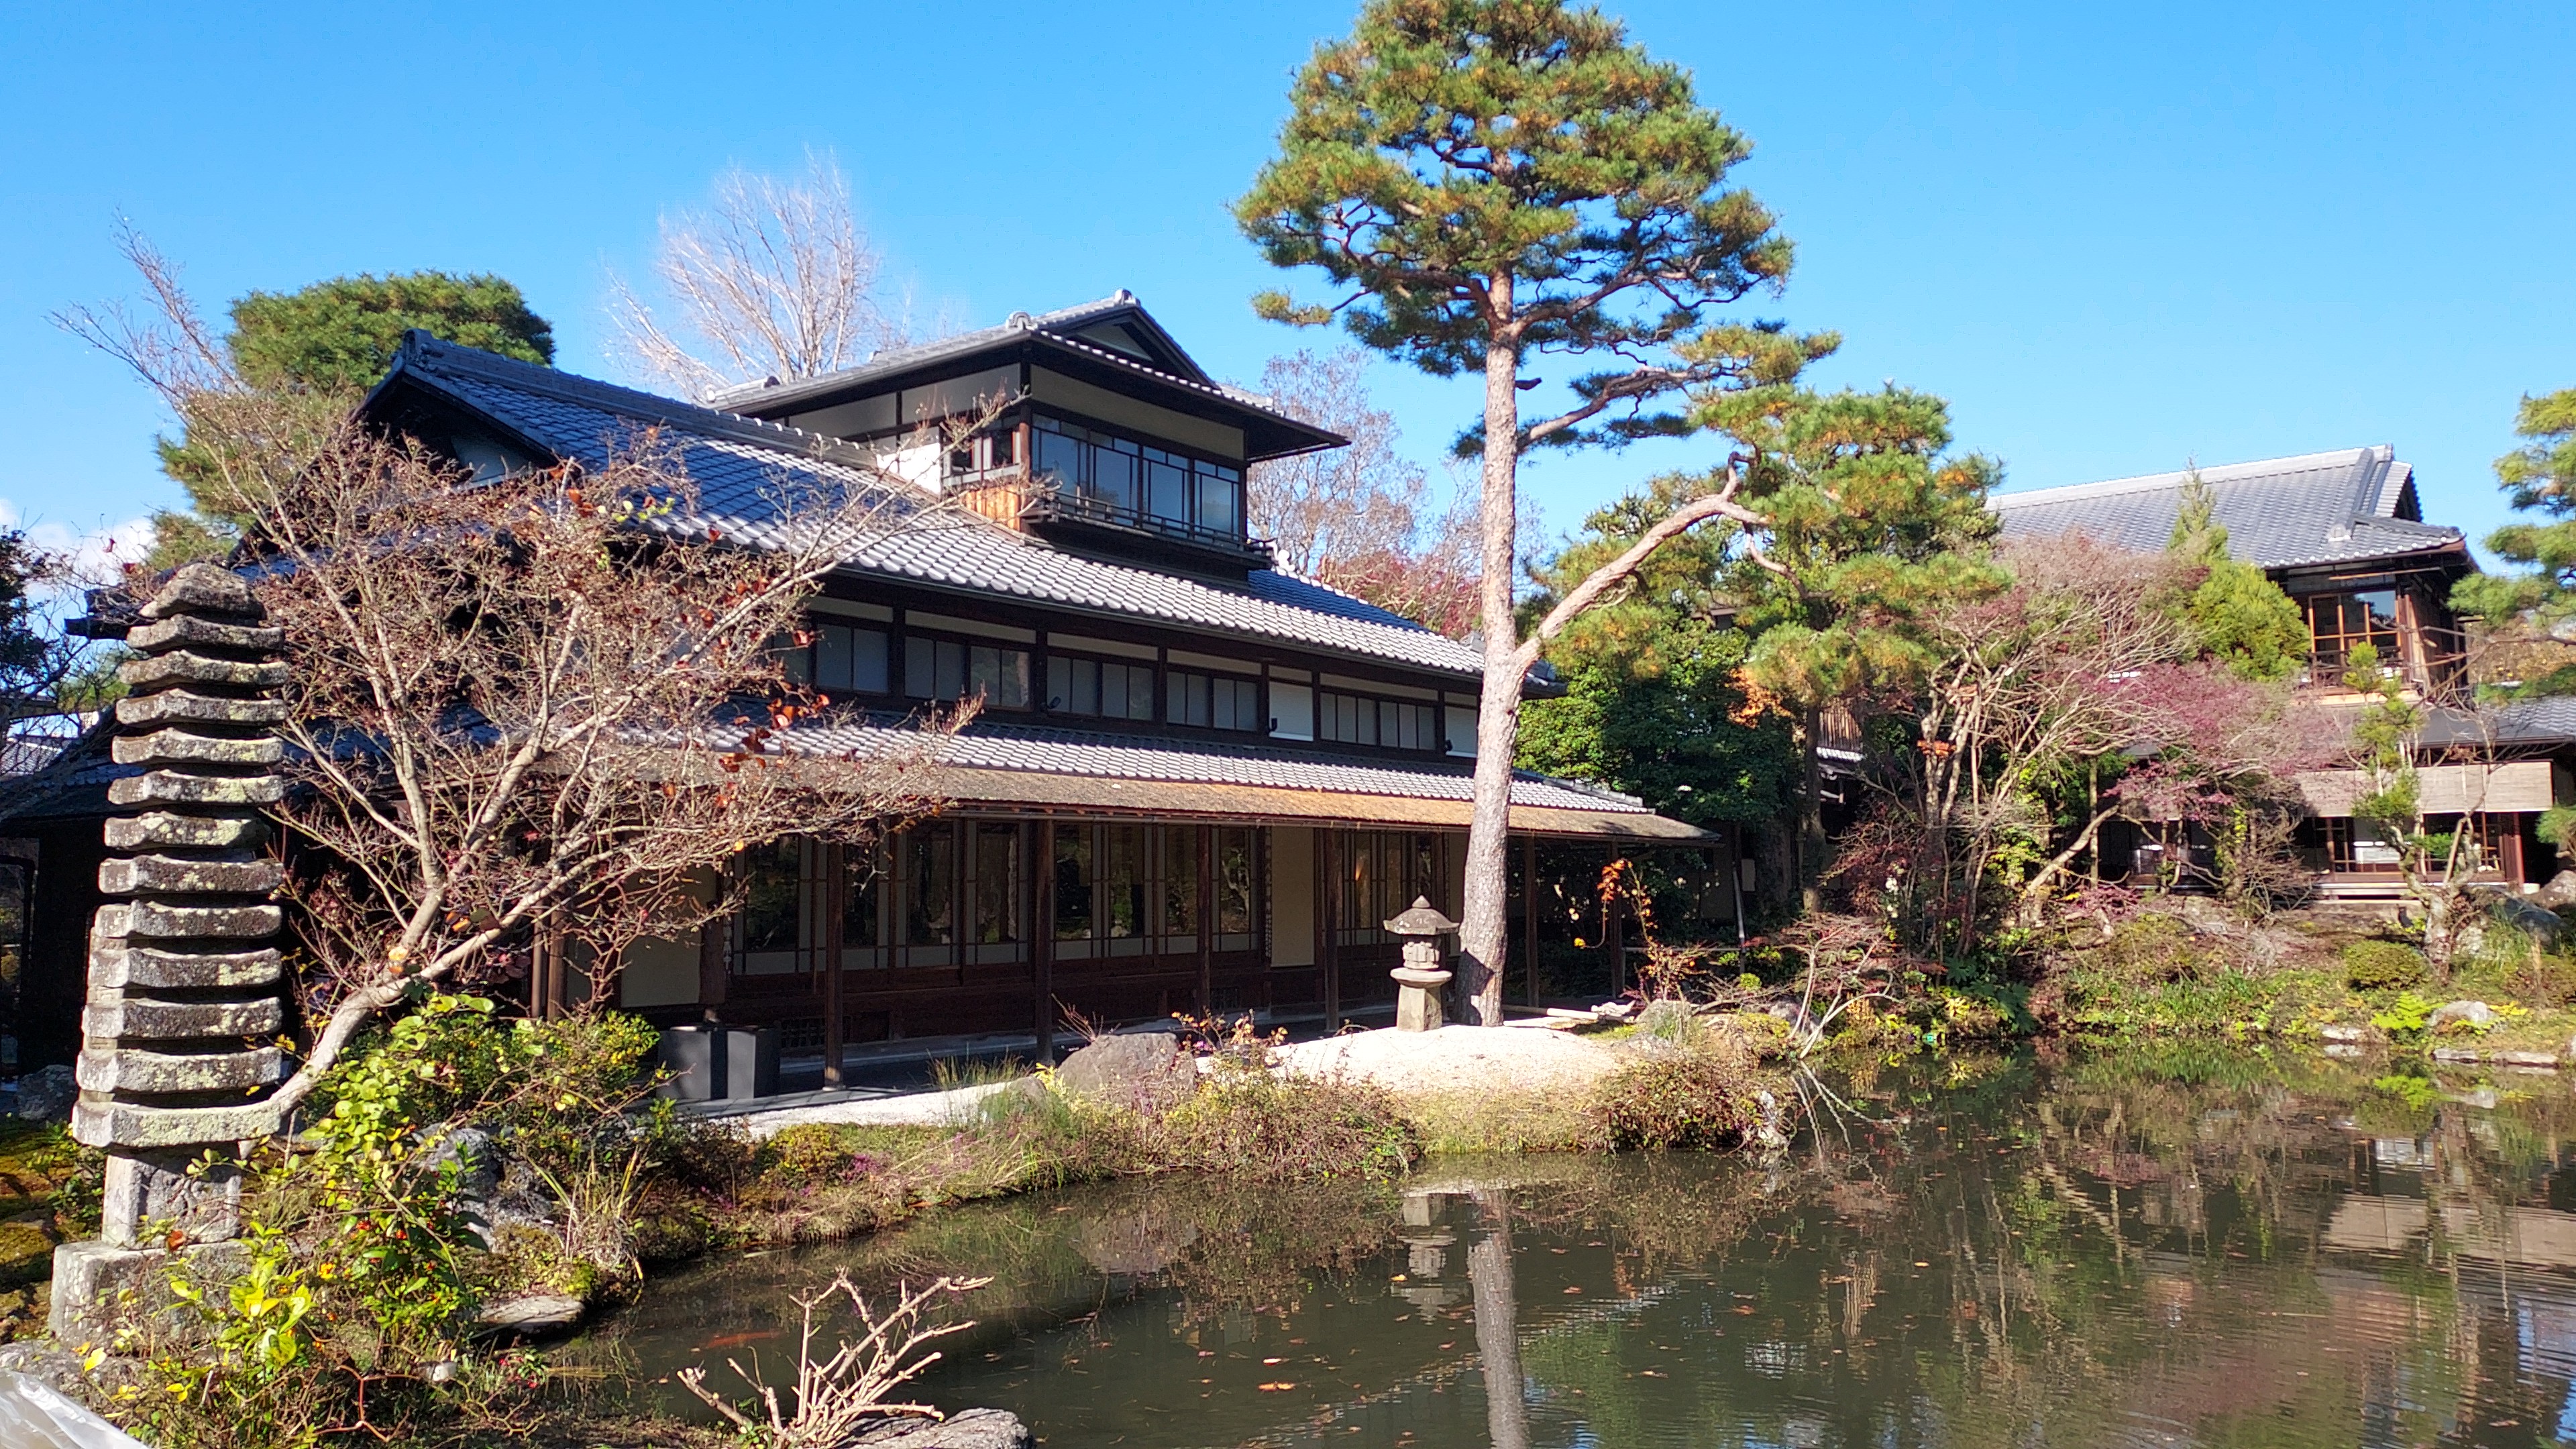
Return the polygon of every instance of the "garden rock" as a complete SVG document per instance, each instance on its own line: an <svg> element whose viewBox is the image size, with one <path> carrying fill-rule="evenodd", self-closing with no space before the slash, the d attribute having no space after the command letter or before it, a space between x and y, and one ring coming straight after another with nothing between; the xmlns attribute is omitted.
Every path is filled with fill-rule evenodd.
<svg viewBox="0 0 2576 1449"><path fill-rule="evenodd" d="M1135 1033L1101 1037L1073 1053L1057 1070L1057 1081L1068 1095L1145 1112L1162 1109L1186 1098L1197 1088L1198 1074L1194 1058L1183 1050L1176 1035L1168 1033Z"/></svg>
<svg viewBox="0 0 2576 1449"><path fill-rule="evenodd" d="M864 1433L849 1441L851 1445L872 1449L1029 1449L1033 1442L1029 1430L1015 1415L998 1409L980 1408L958 1412L938 1421L898 1421Z"/></svg>
<svg viewBox="0 0 2576 1449"><path fill-rule="evenodd" d="M2533 903L2552 911L2576 904L2576 869L2561 870L2528 899Z"/></svg>
<svg viewBox="0 0 2576 1449"><path fill-rule="evenodd" d="M2427 1019L2427 1028L2437 1033L2452 1022L2462 1022L2482 1030L2492 1025L2497 1018L2493 1008L2485 1002L2476 1000L2456 1000L2444 1004L2434 1010Z"/></svg>
<svg viewBox="0 0 2576 1449"><path fill-rule="evenodd" d="M574 1296L555 1294L531 1294L484 1304L477 1317L479 1326L497 1333L531 1337L568 1329L579 1322L585 1310L584 1301Z"/></svg>
<svg viewBox="0 0 2576 1449"><path fill-rule="evenodd" d="M68 1122L78 1090L73 1066L55 1063L19 1078L16 1115L23 1120L45 1123Z"/></svg>
<svg viewBox="0 0 2576 1449"><path fill-rule="evenodd" d="M2565 928L2565 922L2552 910L2521 897L2508 896L2499 899L2490 910L2490 918L2499 923L2515 928L2532 937L2544 949L2555 947Z"/></svg>

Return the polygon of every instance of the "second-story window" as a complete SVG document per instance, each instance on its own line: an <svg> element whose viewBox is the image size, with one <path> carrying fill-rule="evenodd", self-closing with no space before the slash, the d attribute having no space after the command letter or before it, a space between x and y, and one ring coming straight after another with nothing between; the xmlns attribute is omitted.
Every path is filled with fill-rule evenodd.
<svg viewBox="0 0 2576 1449"><path fill-rule="evenodd" d="M920 700L953 701L980 697L988 707L1015 710L1029 707L1030 655L1027 649L914 634L907 637L904 644L905 695Z"/></svg>
<svg viewBox="0 0 2576 1449"><path fill-rule="evenodd" d="M2311 632L2313 662L2321 669L2335 670L2344 667L2354 649L2366 642L2376 649L2382 667L2393 668L2401 664L2398 641L2397 594L2391 589L2347 593L2306 595L2302 601Z"/></svg>
<svg viewBox="0 0 2576 1449"><path fill-rule="evenodd" d="M1048 660L1048 709L1053 712L1150 722L1154 717L1155 671L1152 665L1056 654Z"/></svg>
<svg viewBox="0 0 2576 1449"><path fill-rule="evenodd" d="M1115 522L1186 533L1242 538L1242 474L1239 468L1187 456L1052 418L1033 419L1033 472L1054 478L1058 487Z"/></svg>
<svg viewBox="0 0 2576 1449"><path fill-rule="evenodd" d="M1323 690L1316 697L1316 737L1326 741L1410 750L1434 750L1446 747L1438 725L1439 711L1431 705L1381 699Z"/></svg>
<svg viewBox="0 0 2576 1449"><path fill-rule="evenodd" d="M837 691L883 695L891 690L889 671L889 635L883 630L820 622L811 628L811 682L826 693Z"/></svg>
<svg viewBox="0 0 2576 1449"><path fill-rule="evenodd" d="M1267 727L1261 713L1260 688L1258 680L1175 670L1171 673L1166 719L1168 723L1227 730L1254 731Z"/></svg>

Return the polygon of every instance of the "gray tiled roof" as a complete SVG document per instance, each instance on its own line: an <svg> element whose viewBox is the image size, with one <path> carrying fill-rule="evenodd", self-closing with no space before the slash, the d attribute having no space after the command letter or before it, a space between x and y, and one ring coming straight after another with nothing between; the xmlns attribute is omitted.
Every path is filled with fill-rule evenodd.
<svg viewBox="0 0 2576 1449"><path fill-rule="evenodd" d="M758 402L766 412L805 398L841 393L876 378L896 375L946 358L961 357L1038 332L1049 341L1180 387L1263 408L1266 401L1218 385L1172 344L1190 370L1179 374L1072 336L1083 326L1118 313L1139 310L1135 297L1123 291L1107 298L1039 314L1020 314L1002 325L955 333L923 344L884 351L853 367L814 377L783 383L755 383L719 391L707 400L716 407Z"/></svg>
<svg viewBox="0 0 2576 1449"><path fill-rule="evenodd" d="M955 767L1120 780L1232 785L1465 802L1472 798L1471 761L1442 759L1403 761L1336 756L1264 743L1230 744L1024 724L987 715L944 744L939 759ZM921 737L898 718L858 714L817 723L800 723L782 736L792 750L819 757L867 757L917 748ZM1516 771L1512 801L1520 806L1628 814L1648 814L1642 800L1583 783Z"/></svg>
<svg viewBox="0 0 2576 1449"><path fill-rule="evenodd" d="M2410 465L2394 458L2392 447L2368 447L2198 469L2215 496L2217 517L2227 528L2232 556L2271 569L2351 563L2466 546L2459 530L2416 522ZM2113 546L2140 551L2160 551L2169 544L2187 471L1995 495L1990 501L2006 537L2049 536L2077 530Z"/></svg>
<svg viewBox="0 0 2576 1449"><path fill-rule="evenodd" d="M845 564L850 574L1128 619L1184 625L1196 630L1397 664L1465 679L1479 677L1483 659L1477 649L1354 598L1275 570L1255 570L1240 586L1075 555L971 515L923 512L918 494L882 483L863 454L834 440L417 337L406 346L387 385L404 378L453 398L557 455L596 465L641 425L655 425L700 490L703 520L753 545L776 540L776 497L797 480L882 490L896 510L911 510L914 521L864 543Z"/></svg>

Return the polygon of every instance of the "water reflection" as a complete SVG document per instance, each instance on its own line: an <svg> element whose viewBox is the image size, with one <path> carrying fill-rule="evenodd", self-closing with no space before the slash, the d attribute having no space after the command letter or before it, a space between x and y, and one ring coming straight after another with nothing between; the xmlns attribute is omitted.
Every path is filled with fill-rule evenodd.
<svg viewBox="0 0 2576 1449"><path fill-rule="evenodd" d="M2576 1438L2576 1158L2576 1109L2555 1079L2410 1079L2340 1065L2201 1055L1864 1071L1844 1081L1791 1161L1626 1158L1447 1163L1396 1190L1232 1190L1206 1183L1127 1184L952 1213L869 1243L728 1261L658 1285L649 1301L585 1345L677 1410L660 1378L699 1358L783 1344L787 1293L847 1264L880 1282L953 1270L997 1277L970 1310L981 1322L924 1386L937 1402L1011 1407L1053 1445L1650 1446L2543 1444Z"/></svg>

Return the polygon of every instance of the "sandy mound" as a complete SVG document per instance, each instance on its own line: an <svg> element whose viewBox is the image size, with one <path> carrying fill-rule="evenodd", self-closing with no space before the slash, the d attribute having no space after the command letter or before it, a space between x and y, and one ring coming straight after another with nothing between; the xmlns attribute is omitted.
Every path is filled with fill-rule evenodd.
<svg viewBox="0 0 2576 1449"><path fill-rule="evenodd" d="M1498 1028L1452 1025L1427 1033L1374 1030L1295 1044L1281 1049L1276 1058L1287 1071L1305 1076L1339 1076L1376 1081L1400 1095L1506 1092L1585 1087L1621 1065L1622 1058L1607 1046L1559 1031L1514 1027Z"/></svg>

